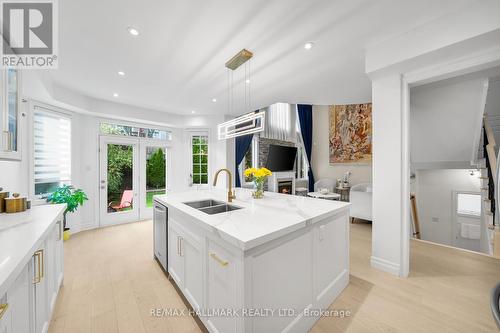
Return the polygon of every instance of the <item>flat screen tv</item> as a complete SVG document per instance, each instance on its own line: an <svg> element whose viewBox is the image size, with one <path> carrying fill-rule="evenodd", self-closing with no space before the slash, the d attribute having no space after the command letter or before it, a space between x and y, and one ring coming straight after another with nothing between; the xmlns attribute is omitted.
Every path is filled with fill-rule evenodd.
<svg viewBox="0 0 500 333"><path fill-rule="evenodd" d="M266 168L274 172L283 171L293 171L297 152L297 148L278 145L270 145L269 150L268 158L267 159Z"/></svg>

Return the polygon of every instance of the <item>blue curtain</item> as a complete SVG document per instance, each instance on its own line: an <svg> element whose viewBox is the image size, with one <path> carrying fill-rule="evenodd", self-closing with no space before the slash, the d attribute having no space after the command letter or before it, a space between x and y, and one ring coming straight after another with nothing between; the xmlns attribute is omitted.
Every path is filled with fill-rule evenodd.
<svg viewBox="0 0 500 333"><path fill-rule="evenodd" d="M236 161L235 169L236 187L241 187L241 185L239 171L238 167L242 161L252 142L253 137L253 133L248 135L240 136L235 138L235 163Z"/></svg>
<svg viewBox="0 0 500 333"><path fill-rule="evenodd" d="M298 114L302 137L309 165L308 173L309 187L309 191L313 192L314 188L314 177L311 166L312 143L313 127L312 109L312 105L308 105L298 104L297 107Z"/></svg>

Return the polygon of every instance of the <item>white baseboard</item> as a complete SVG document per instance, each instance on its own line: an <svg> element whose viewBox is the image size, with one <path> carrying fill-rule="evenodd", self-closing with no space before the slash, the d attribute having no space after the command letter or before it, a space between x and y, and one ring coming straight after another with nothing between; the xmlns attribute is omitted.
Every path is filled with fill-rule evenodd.
<svg viewBox="0 0 500 333"><path fill-rule="evenodd" d="M398 276L400 276L400 265L396 263L391 262L387 260L371 256L370 262L372 267L389 273Z"/></svg>

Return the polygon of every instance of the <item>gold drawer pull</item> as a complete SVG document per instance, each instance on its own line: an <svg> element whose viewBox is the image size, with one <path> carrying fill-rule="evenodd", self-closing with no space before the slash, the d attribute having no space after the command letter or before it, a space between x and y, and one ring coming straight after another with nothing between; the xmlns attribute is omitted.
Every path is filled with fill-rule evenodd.
<svg viewBox="0 0 500 333"><path fill-rule="evenodd" d="M34 253L34 258L38 259L37 260L37 273L35 277L34 276L33 284L35 284L39 283L44 276L44 253L43 249L41 250L39 250Z"/></svg>
<svg viewBox="0 0 500 333"><path fill-rule="evenodd" d="M229 263L228 261L223 260L216 255L215 253L210 253L210 256L215 260L222 266L226 267Z"/></svg>
<svg viewBox="0 0 500 333"><path fill-rule="evenodd" d="M8 303L4 303L6 304L0 304L0 319L1 319L7 310L9 306Z"/></svg>

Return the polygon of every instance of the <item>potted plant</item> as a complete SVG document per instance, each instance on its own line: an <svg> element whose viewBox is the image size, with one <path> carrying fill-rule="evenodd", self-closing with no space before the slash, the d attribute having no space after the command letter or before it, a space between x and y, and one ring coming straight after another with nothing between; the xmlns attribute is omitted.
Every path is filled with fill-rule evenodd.
<svg viewBox="0 0 500 333"><path fill-rule="evenodd" d="M267 177L272 175L272 172L263 166L262 168L256 169L258 168L250 168L245 170L244 173L245 177L250 177L251 175L254 185L254 191L252 194L255 199L259 199L263 198L264 188L264 183Z"/></svg>
<svg viewBox="0 0 500 333"><path fill-rule="evenodd" d="M76 189L69 185L63 185L59 187L47 197L47 202L57 204L66 203L67 207L63 214L64 240L69 239L70 235L70 228L66 227L66 214L69 212L74 213L78 208L78 207L84 204L84 201L88 200L87 194L80 189Z"/></svg>

